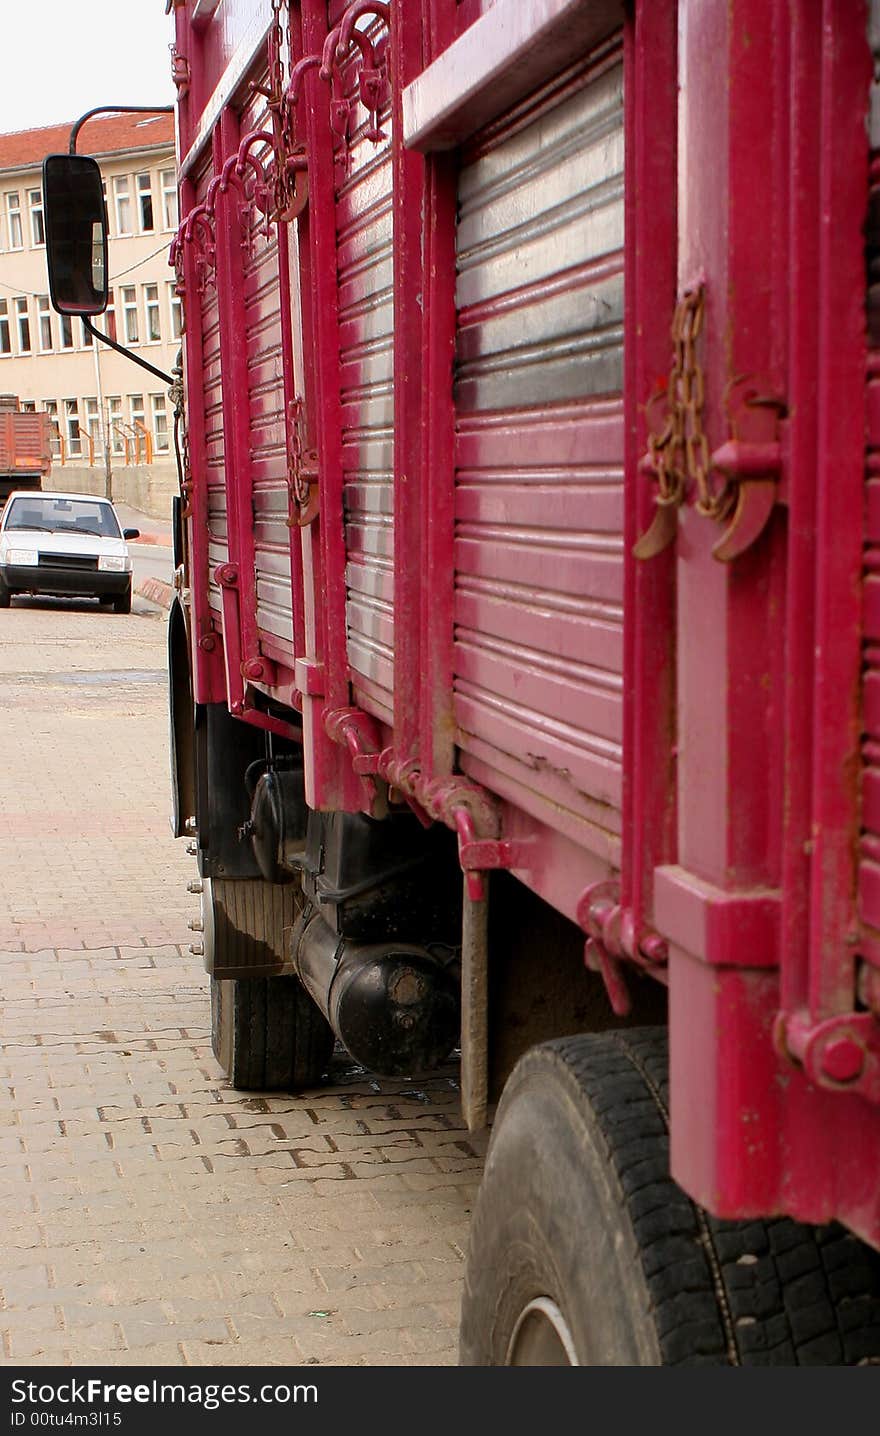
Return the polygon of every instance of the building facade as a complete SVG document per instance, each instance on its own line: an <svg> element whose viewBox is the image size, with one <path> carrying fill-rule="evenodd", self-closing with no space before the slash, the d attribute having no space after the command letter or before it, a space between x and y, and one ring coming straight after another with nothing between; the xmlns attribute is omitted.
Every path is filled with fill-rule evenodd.
<svg viewBox="0 0 880 1436"><path fill-rule="evenodd" d="M53 470L86 467L107 472L107 449L112 469L167 463L172 451L172 418L167 384L93 338L78 320L59 315L50 306L46 260L41 167L45 154L67 152L70 126L64 125L0 135L0 392L17 395L24 408L50 413L53 433ZM168 374L180 350L181 310L167 256L178 220L173 118L170 114L101 117L88 122L80 132L77 150L97 158L103 175L109 227L110 307L94 324Z"/></svg>

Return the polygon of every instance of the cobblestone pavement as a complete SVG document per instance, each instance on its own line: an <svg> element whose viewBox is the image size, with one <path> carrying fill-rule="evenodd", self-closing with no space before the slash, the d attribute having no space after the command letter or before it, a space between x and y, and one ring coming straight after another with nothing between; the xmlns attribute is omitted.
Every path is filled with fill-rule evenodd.
<svg viewBox="0 0 880 1436"><path fill-rule="evenodd" d="M210 1050L205 975L188 950L193 861L170 835L163 618L157 609L137 598L131 617L106 614L90 606L20 600L0 616L2 821L0 825L0 959L3 965L0 1206L3 1224L0 1326L3 1365L433 1365L454 1363L464 1243L482 1148L462 1129L453 1068L423 1083L374 1081L340 1055L330 1085L297 1097L235 1093L221 1076Z"/></svg>

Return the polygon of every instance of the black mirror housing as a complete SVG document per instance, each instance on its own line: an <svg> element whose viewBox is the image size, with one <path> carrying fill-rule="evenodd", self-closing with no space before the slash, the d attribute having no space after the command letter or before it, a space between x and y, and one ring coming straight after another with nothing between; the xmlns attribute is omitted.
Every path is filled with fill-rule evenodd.
<svg viewBox="0 0 880 1436"><path fill-rule="evenodd" d="M43 161L43 192L49 286L52 305L60 314L84 316L100 314L107 308L109 292L107 219L100 168L94 159L80 155L52 154Z"/></svg>
<svg viewBox="0 0 880 1436"><path fill-rule="evenodd" d="M126 540L132 540L140 537L140 530L137 528L125 528L123 531L123 538Z"/></svg>

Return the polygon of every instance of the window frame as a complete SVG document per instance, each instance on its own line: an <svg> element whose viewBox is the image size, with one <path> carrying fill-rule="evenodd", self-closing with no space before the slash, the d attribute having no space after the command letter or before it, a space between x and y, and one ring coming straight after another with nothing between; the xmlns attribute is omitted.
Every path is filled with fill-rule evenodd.
<svg viewBox="0 0 880 1436"><path fill-rule="evenodd" d="M159 178L161 194L162 218L162 227L165 232L174 232L179 226L179 199L177 179L177 172L173 169L167 169L159 172ZM169 223L169 211L173 218L173 223Z"/></svg>
<svg viewBox="0 0 880 1436"><path fill-rule="evenodd" d="M102 417L97 396L86 396L83 400L83 407L85 430L91 441L92 455L96 456L103 453Z"/></svg>
<svg viewBox="0 0 880 1436"><path fill-rule="evenodd" d="M162 343L161 320L161 310L158 281L153 283L147 283L142 286L144 307L145 325L145 344ZM151 317L155 318L155 335L151 331ZM153 291L154 298L150 299L150 291Z"/></svg>
<svg viewBox="0 0 880 1436"><path fill-rule="evenodd" d="M115 456L125 454L125 435L118 426L124 425L123 403L121 395L113 395L106 398L111 454Z"/></svg>
<svg viewBox="0 0 880 1436"><path fill-rule="evenodd" d="M154 392L149 395L150 403L150 415L154 449L157 454L169 453L171 446L171 433L170 429L167 399L165 394L161 392ZM160 432L164 441L160 443ZM161 419L163 428L157 422Z"/></svg>
<svg viewBox="0 0 880 1436"><path fill-rule="evenodd" d="M7 247L10 252L18 252L24 250L24 234L21 209L21 190L6 191L5 198L5 213L7 229ZM18 243L13 242L13 219L17 221L18 237Z"/></svg>
<svg viewBox="0 0 880 1436"><path fill-rule="evenodd" d="M176 293L176 281L166 281L167 287L171 339L175 341L182 338L184 321L182 297Z"/></svg>
<svg viewBox="0 0 880 1436"><path fill-rule="evenodd" d="M45 223L42 191L38 189L30 189L26 191L28 203L32 248L45 248ZM37 230L39 230L40 237L38 237Z"/></svg>
<svg viewBox="0 0 880 1436"><path fill-rule="evenodd" d="M79 411L79 400L75 398L65 398L62 402L64 407L65 443L68 454L75 457L80 457L82 453L83 438L79 431L80 426ZM76 433L71 429L74 422L76 427Z"/></svg>
<svg viewBox="0 0 880 1436"><path fill-rule="evenodd" d="M114 175L112 178L114 221L117 236L123 237L132 236L135 232L133 227L134 215L130 183L131 175ZM127 206L129 227L123 227L121 205Z"/></svg>
<svg viewBox="0 0 880 1436"><path fill-rule="evenodd" d="M9 357L13 355L11 317L9 311L9 302L4 296L0 301L0 357Z"/></svg>
<svg viewBox="0 0 880 1436"><path fill-rule="evenodd" d="M131 346L140 344L139 308L136 285L125 285L119 287L120 299L122 312L124 343ZM126 299L127 295L133 296L132 300ZM133 327L131 322L133 315Z"/></svg>
<svg viewBox="0 0 880 1436"><path fill-rule="evenodd" d="M38 353L45 354L54 352L54 336L52 320L52 308L48 295L38 295L36 300L37 310L37 321ZM48 342L43 341L48 335Z"/></svg>
<svg viewBox="0 0 880 1436"><path fill-rule="evenodd" d="M155 234L155 208L153 199L152 180L151 172L137 172L134 177L134 189L137 213L138 233L143 234ZM148 201L150 222L146 225L144 217L144 200Z"/></svg>
<svg viewBox="0 0 880 1436"><path fill-rule="evenodd" d="M15 296L13 300L17 349L17 353L22 356L29 356L33 354L32 339L30 329L30 310L28 298L24 296ZM26 346L22 341L22 336L25 328L27 332L27 341Z"/></svg>

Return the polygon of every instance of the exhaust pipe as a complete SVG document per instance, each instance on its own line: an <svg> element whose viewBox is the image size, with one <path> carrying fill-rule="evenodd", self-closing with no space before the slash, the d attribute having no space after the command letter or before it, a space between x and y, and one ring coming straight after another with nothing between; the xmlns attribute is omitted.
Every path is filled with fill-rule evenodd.
<svg viewBox="0 0 880 1436"><path fill-rule="evenodd" d="M434 1068L447 1057L459 1038L459 984L454 974L423 947L403 943L361 944L348 942L333 931L313 907L306 910L293 932L292 961L298 977L354 1060L376 1074L389 1077L411 1075Z"/></svg>

